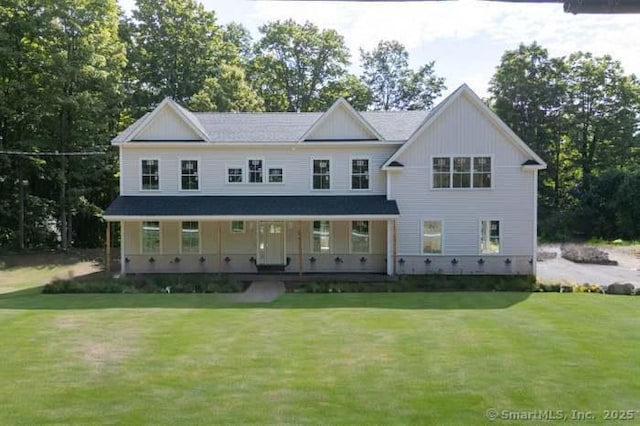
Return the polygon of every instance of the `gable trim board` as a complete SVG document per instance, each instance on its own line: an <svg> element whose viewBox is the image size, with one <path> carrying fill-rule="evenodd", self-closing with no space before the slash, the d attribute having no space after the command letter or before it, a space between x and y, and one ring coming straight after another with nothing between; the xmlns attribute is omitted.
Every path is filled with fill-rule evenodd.
<svg viewBox="0 0 640 426"><path fill-rule="evenodd" d="M308 137L318 130L329 120L332 115L336 114L338 109L342 108L347 111L348 116L353 120L353 123L362 127L365 132L369 134L369 138L355 139L353 140L362 140L366 141L375 140L384 140L380 133L367 121L343 98L339 98L325 113L321 115L318 119L300 138L298 142L309 141L320 141L324 139L316 139L310 138ZM331 141L335 139L327 139Z"/></svg>
<svg viewBox="0 0 640 426"><path fill-rule="evenodd" d="M442 113L452 105L454 101L461 97L465 98L474 106L494 125L507 136L507 139L516 147L526 155L538 163L542 169L546 168L546 163L521 140L481 99L465 84L463 84L438 105L425 119L423 123L418 127L410 137L382 166L383 170L387 170L391 163L395 162L421 135Z"/></svg>

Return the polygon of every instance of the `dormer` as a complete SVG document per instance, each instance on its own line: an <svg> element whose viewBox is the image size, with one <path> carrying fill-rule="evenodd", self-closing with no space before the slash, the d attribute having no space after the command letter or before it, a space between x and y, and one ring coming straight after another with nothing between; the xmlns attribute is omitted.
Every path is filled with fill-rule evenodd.
<svg viewBox="0 0 640 426"><path fill-rule="evenodd" d="M340 98L310 127L300 139L299 142L324 142L365 141L375 141L384 139L373 126L362 117L344 98Z"/></svg>

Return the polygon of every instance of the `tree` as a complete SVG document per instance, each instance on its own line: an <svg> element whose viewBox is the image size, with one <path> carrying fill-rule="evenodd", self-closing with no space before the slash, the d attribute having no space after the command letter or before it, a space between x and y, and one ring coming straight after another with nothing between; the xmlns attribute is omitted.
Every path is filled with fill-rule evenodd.
<svg viewBox="0 0 640 426"><path fill-rule="evenodd" d="M349 53L342 36L333 30L321 30L309 21L301 25L292 20L272 22L259 28L263 36L254 46L255 57L251 62L251 78L255 83L259 95L264 99L267 111L310 111L321 96L323 89L341 79L346 73L346 67L349 63Z"/></svg>
<svg viewBox="0 0 640 426"><path fill-rule="evenodd" d="M434 61L421 66L417 71L410 70L408 62L409 55L405 47L397 41L380 41L375 49L369 52L360 49L363 70L362 80L372 93L371 108L375 110L409 110L428 109L433 106L433 102L445 88L444 79L436 76L434 72Z"/></svg>
<svg viewBox="0 0 640 426"><path fill-rule="evenodd" d="M246 80L244 71L241 67L234 65L222 64L217 77L210 77L205 80L203 89L193 95L189 104L190 109L197 111L216 111L239 112L264 111L264 102L255 92Z"/></svg>
<svg viewBox="0 0 640 426"><path fill-rule="evenodd" d="M191 97L203 88L205 81L220 64L224 53L222 38L223 32L220 26L216 24L215 14L204 9L202 5L193 0L137 0L131 19L123 19L123 29L120 33L128 37L128 57L130 62L128 71L129 103L134 111L133 115L137 116L167 96L181 103L188 103Z"/></svg>

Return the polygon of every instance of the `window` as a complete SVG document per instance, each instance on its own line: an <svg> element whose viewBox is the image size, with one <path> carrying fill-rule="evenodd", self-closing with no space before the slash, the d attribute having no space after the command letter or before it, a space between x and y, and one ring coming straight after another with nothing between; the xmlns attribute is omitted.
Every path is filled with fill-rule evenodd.
<svg viewBox="0 0 640 426"><path fill-rule="evenodd" d="M476 188L491 188L491 157L474 157L474 163L473 186Z"/></svg>
<svg viewBox="0 0 640 426"><path fill-rule="evenodd" d="M433 157L433 188L450 188L450 158L442 157Z"/></svg>
<svg viewBox="0 0 640 426"><path fill-rule="evenodd" d="M243 169L241 168L228 168L228 183L242 183L243 181Z"/></svg>
<svg viewBox="0 0 640 426"><path fill-rule="evenodd" d="M312 174L313 184L313 189L317 189L326 190L330 189L330 160L326 159L315 160L314 158L313 163L313 170Z"/></svg>
<svg viewBox="0 0 640 426"><path fill-rule="evenodd" d="M186 222L182 222L181 240L182 242L182 253L199 253L200 249L199 223L195 221L188 221Z"/></svg>
<svg viewBox="0 0 640 426"><path fill-rule="evenodd" d="M423 221L423 254L442 254L442 221Z"/></svg>
<svg viewBox="0 0 640 426"><path fill-rule="evenodd" d="M282 183L283 181L283 169L281 168L269 168L268 171L268 182L271 183Z"/></svg>
<svg viewBox="0 0 640 426"><path fill-rule="evenodd" d="M453 188L467 188L471 187L471 159L468 157L453 157L453 169L452 184Z"/></svg>
<svg viewBox="0 0 640 426"><path fill-rule="evenodd" d="M143 159L141 162L141 178L142 190L159 190L159 160L154 160Z"/></svg>
<svg viewBox="0 0 640 426"><path fill-rule="evenodd" d="M481 254L495 254L500 252L500 222L496 220L483 220L481 223L480 250Z"/></svg>
<svg viewBox="0 0 640 426"><path fill-rule="evenodd" d="M369 159L351 159L351 170L352 174L351 179L351 189L369 189Z"/></svg>
<svg viewBox="0 0 640 426"><path fill-rule="evenodd" d="M352 221L351 232L351 249L352 253L368 253L370 240L369 235L369 221Z"/></svg>
<svg viewBox="0 0 640 426"><path fill-rule="evenodd" d="M433 173L432 184L433 188L491 188L491 157L433 157Z"/></svg>
<svg viewBox="0 0 640 426"><path fill-rule="evenodd" d="M251 159L253 160L248 160L249 169L249 183L263 183L263 161L261 160Z"/></svg>
<svg viewBox="0 0 640 426"><path fill-rule="evenodd" d="M315 253L330 253L330 221L313 221L312 246L312 251Z"/></svg>
<svg viewBox="0 0 640 426"><path fill-rule="evenodd" d="M199 190L198 169L198 160L181 160L181 190Z"/></svg>
<svg viewBox="0 0 640 426"><path fill-rule="evenodd" d="M160 226L158 221L151 221L147 222L142 222L142 253L146 254L159 253L160 251Z"/></svg>
<svg viewBox="0 0 640 426"><path fill-rule="evenodd" d="M234 233L244 233L245 231L245 222L243 221L232 221L231 224L231 232Z"/></svg>

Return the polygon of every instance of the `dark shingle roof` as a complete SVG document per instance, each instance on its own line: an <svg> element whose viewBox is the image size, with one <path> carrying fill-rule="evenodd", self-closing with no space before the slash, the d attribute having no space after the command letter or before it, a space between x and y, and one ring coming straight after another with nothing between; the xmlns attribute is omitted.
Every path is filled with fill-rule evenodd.
<svg viewBox="0 0 640 426"><path fill-rule="evenodd" d="M319 216L352 216L381 215L390 216L399 214L396 202L392 200L387 200L385 195L362 195L358 196L119 196L105 211L104 216L137 216L142 217L189 216L308 216L312 218Z"/></svg>

